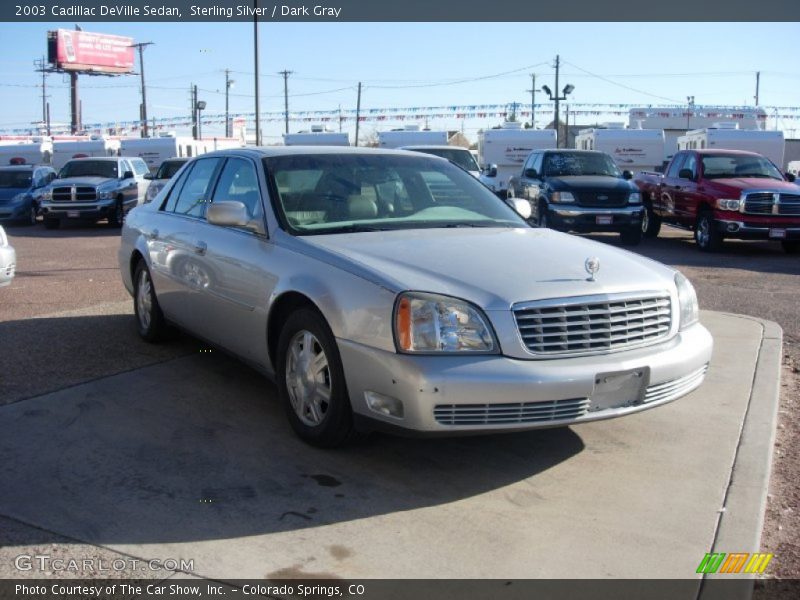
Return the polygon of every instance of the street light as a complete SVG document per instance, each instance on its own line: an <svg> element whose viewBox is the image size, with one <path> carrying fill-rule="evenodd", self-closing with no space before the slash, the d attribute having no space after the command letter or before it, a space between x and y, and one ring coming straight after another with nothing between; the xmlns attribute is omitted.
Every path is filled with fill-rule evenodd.
<svg viewBox="0 0 800 600"><path fill-rule="evenodd" d="M206 108L206 101L197 100L195 106L195 108L198 114L197 122L198 124L198 139L200 140L202 139L201 126L201 111Z"/></svg>
<svg viewBox="0 0 800 600"><path fill-rule="evenodd" d="M554 127L556 131L556 148L560 147L559 122L559 101L567 99L567 96L573 92L576 87L571 84L567 84L562 91L562 96L554 95L549 87L545 85L542 86L541 90L548 95L550 100L555 102L554 113Z"/></svg>

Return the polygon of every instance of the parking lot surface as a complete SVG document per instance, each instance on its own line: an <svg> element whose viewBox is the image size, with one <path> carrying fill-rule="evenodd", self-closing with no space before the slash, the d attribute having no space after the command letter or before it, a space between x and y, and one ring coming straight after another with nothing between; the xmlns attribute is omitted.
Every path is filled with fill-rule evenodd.
<svg viewBox="0 0 800 600"><path fill-rule="evenodd" d="M75 227L53 232L36 227L9 231L19 257L18 278L1 292L0 335L12 352L4 354L0 384L0 449L9 459L1 468L0 513L17 526L12 541L0 539L4 554L40 544L88 543L131 556L181 556L195 559L195 574L205 577L341 576L346 577L575 577L574 562L563 559L579 548L590 560L582 561L581 577L688 577L725 528L723 520L743 528L730 539L757 539L762 524L752 500L740 517L731 510L719 521L731 484L732 465L751 398L765 327L756 320L704 311L702 319L716 337L715 354L706 384L688 397L664 407L622 419L565 429L500 436L439 440L409 440L380 435L339 453L310 449L292 436L275 398L274 387L252 371L185 335L161 347L144 344L136 337L130 303L116 273L117 234L110 229ZM786 333L786 375L791 386L797 353L798 325L795 308L800 264L771 244L729 244L721 255L698 254L686 233L669 231L664 238L641 245L639 252L678 267L696 284L702 309L755 315L780 322ZM795 535L776 528L794 517L779 510L766 525L775 525L775 561L797 549ZM770 511L797 492L791 480L774 485ZM792 397L784 394L782 410L792 410ZM776 454L776 477L787 460ZM785 412L779 425L792 427ZM756 547L720 551L756 551Z"/></svg>

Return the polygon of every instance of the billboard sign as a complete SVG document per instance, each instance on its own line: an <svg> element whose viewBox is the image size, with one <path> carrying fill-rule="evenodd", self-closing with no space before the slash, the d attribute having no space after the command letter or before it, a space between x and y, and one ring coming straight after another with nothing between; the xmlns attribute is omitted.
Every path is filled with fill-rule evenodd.
<svg viewBox="0 0 800 600"><path fill-rule="evenodd" d="M133 38L113 35L86 32L82 31L61 29L48 32L49 53L49 62L59 70L102 73L132 73L134 65L134 57Z"/></svg>

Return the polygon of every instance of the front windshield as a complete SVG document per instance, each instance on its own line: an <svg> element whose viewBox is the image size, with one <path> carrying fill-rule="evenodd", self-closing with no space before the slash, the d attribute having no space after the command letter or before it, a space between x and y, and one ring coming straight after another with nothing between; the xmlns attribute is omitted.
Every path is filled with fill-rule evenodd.
<svg viewBox="0 0 800 600"><path fill-rule="evenodd" d="M515 212L466 172L449 163L422 156L347 154L329 154L292 155L264 158L264 164L277 189L280 209L292 232L299 235L448 227L526 227L525 223Z"/></svg>
<svg viewBox="0 0 800 600"><path fill-rule="evenodd" d="M181 161L166 161L162 163L158 170L156 174L155 179L168 179L172 178L183 165L188 161L183 160Z"/></svg>
<svg viewBox="0 0 800 600"><path fill-rule="evenodd" d="M4 171L0 170L0 188L13 189L26 189L30 187L32 182L32 172L28 170L10 170Z"/></svg>
<svg viewBox="0 0 800 600"><path fill-rule="evenodd" d="M621 171L609 156L602 153L586 152L559 152L547 154L543 167L544 176L551 177L589 175L595 175L621 177Z"/></svg>
<svg viewBox="0 0 800 600"><path fill-rule="evenodd" d="M764 178L783 180L782 173L768 160L758 155L710 154L702 156L703 174L706 179L721 178L739 178L743 177Z"/></svg>
<svg viewBox="0 0 800 600"><path fill-rule="evenodd" d="M118 178L117 161L82 160L67 162L58 175L61 178L76 177L91 177L114 178Z"/></svg>
<svg viewBox="0 0 800 600"><path fill-rule="evenodd" d="M467 171L478 171L480 170L473 156L469 150L453 148L454 149L434 148L415 148L413 151L425 153L441 157L446 159L454 163Z"/></svg>

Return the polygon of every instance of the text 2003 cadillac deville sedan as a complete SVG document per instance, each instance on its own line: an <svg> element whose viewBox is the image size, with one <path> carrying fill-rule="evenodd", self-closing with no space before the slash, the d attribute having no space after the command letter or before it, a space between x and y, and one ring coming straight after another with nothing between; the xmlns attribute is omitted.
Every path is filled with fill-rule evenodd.
<svg viewBox="0 0 800 600"><path fill-rule="evenodd" d="M305 440L324 447L340 444L354 431L384 426L427 433L495 432L564 425L630 414L674 400L701 385L712 352L712 338L698 322L697 296L689 282L675 270L618 249L546 229L531 228L519 215L466 172L440 158L406 152L358 149L283 147L222 151L191 160L150 203L131 211L124 227L119 254L123 282L133 296L137 323L142 338L155 342L171 323L230 351L274 378L293 429Z"/></svg>

